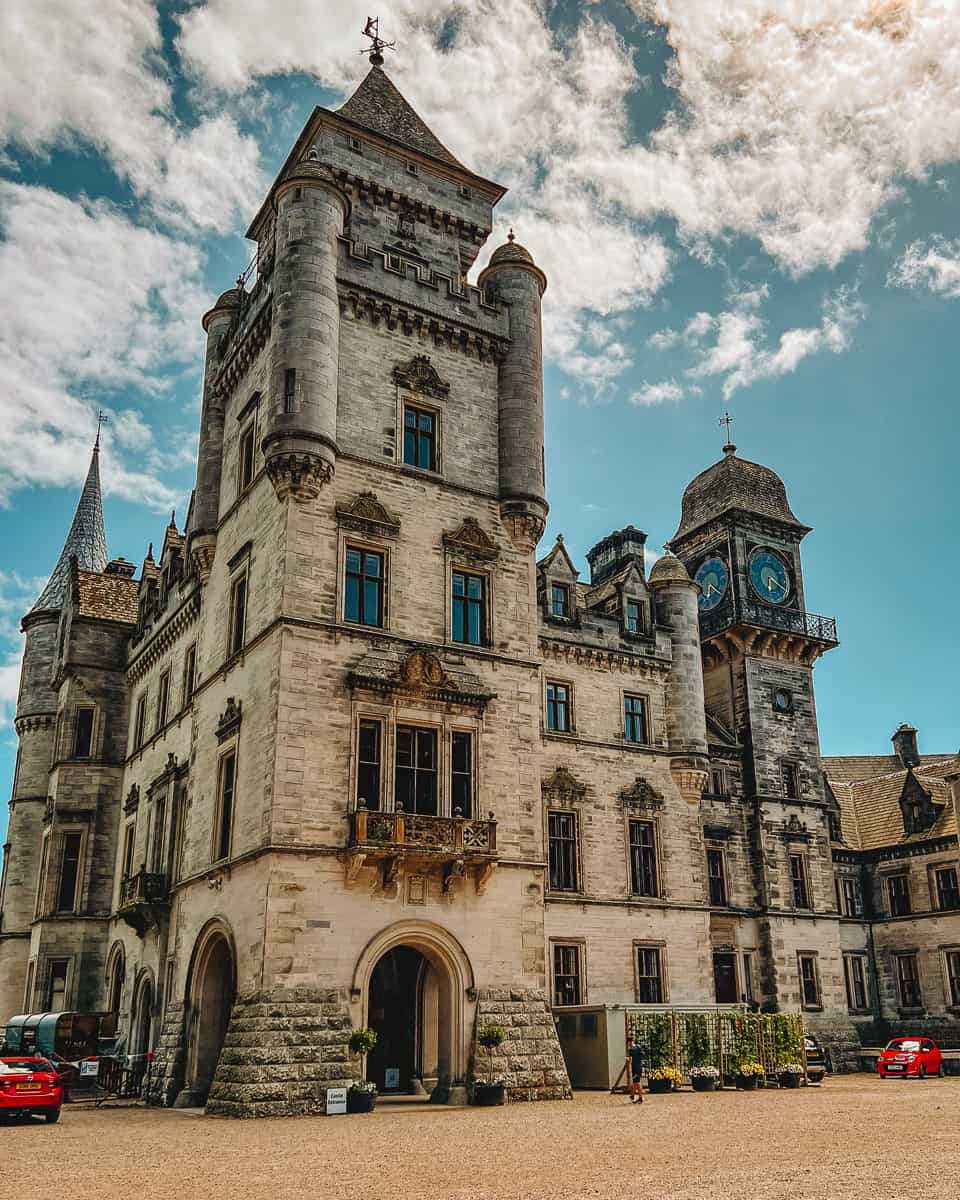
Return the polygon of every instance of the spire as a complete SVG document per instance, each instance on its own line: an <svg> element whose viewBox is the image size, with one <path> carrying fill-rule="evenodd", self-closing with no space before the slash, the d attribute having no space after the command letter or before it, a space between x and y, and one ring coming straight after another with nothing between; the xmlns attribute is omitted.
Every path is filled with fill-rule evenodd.
<svg viewBox="0 0 960 1200"><path fill-rule="evenodd" d="M71 558L76 557L78 567L82 570L102 572L107 565L107 556L99 471L99 443L93 449L90 465L74 517L56 565L31 612L60 609L66 595L69 581Z"/></svg>

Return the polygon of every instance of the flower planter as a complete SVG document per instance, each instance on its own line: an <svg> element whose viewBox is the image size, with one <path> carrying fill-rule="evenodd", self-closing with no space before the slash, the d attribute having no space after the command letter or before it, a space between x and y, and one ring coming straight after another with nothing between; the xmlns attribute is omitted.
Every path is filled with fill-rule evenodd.
<svg viewBox="0 0 960 1200"><path fill-rule="evenodd" d="M505 1104L506 1085L476 1085L474 1091L474 1104L478 1106L495 1106Z"/></svg>
<svg viewBox="0 0 960 1200"><path fill-rule="evenodd" d="M691 1084L694 1091L701 1092L711 1092L715 1090L719 1082L717 1078L706 1076L695 1076L691 1078Z"/></svg>
<svg viewBox="0 0 960 1200"><path fill-rule="evenodd" d="M799 1073L791 1072L785 1072L778 1075L778 1080L781 1088L799 1088L802 1078Z"/></svg>
<svg viewBox="0 0 960 1200"><path fill-rule="evenodd" d="M347 1096L347 1109L348 1113L368 1113L373 1111L376 1103L377 1096L375 1092L366 1092L349 1090Z"/></svg>
<svg viewBox="0 0 960 1200"><path fill-rule="evenodd" d="M648 1081L648 1089L651 1094L664 1094L672 1091L674 1086L672 1080L668 1079L652 1079Z"/></svg>
<svg viewBox="0 0 960 1200"><path fill-rule="evenodd" d="M736 1087L740 1090L756 1090L760 1082L760 1076L752 1074L750 1075L736 1075Z"/></svg>

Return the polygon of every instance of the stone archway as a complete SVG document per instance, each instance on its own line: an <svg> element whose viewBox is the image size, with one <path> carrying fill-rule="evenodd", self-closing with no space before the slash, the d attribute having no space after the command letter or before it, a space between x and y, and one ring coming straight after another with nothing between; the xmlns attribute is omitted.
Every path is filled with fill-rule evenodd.
<svg viewBox="0 0 960 1200"><path fill-rule="evenodd" d="M475 992L471 964L461 944L447 931L429 922L401 922L381 932L364 948L354 974L353 995L361 1001L360 1025L375 1028L382 1037L381 1045L368 1060L368 1075L383 1090L388 1069L400 1073L394 1091L417 1090L416 1080L432 1091L434 1099L465 1103L464 1081L469 1060Z"/></svg>
<svg viewBox="0 0 960 1200"><path fill-rule="evenodd" d="M125 950L122 942L116 941L111 949L106 970L106 1010L114 1015L115 1022L119 1020L125 974Z"/></svg>
<svg viewBox="0 0 960 1200"><path fill-rule="evenodd" d="M212 921L201 931L193 952L187 989L187 1053L185 1086L175 1102L178 1107L205 1105L214 1078L229 1023L236 992L236 959L230 930L221 921Z"/></svg>
<svg viewBox="0 0 960 1200"><path fill-rule="evenodd" d="M129 1053L132 1067L139 1069L145 1065L145 1057L152 1047L152 1034L154 991L153 980L149 970L144 970L138 977L135 985L131 1013L129 1044Z"/></svg>

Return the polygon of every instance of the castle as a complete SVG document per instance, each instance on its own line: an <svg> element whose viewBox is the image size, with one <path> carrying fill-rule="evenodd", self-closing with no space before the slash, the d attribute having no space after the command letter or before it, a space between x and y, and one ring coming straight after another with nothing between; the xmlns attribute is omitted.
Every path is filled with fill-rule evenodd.
<svg viewBox="0 0 960 1200"><path fill-rule="evenodd" d="M465 168L403 99L376 58L368 75L339 111L314 110L250 228L257 268L203 315L206 343L197 480L183 531L172 522L141 568L107 557L96 450L62 557L23 625L26 641L16 725L19 747L0 897L0 1017L40 1010L112 1010L131 1054L155 1053L150 1099L240 1114L322 1112L325 1089L350 1078L349 1031L370 1025L380 1034L366 1072L382 1089L421 1087L454 1104L463 1099L478 1024L496 1019L508 1028L500 1054L512 1099L563 1098L570 1090L554 1021L559 1010L591 1004L706 1006L742 1002L802 1012L839 1056L861 1026L960 1030L959 759L919 754L915 729L900 727L891 756L821 759L813 687L814 662L838 643L835 621L806 612L800 544L806 532L775 472L738 456L734 445L687 486L671 551L646 570L643 532L629 524L587 551L590 581L582 581L561 538L538 562L535 551L546 522L540 313L547 277L513 237L496 249L474 286L466 281L505 189Z"/></svg>

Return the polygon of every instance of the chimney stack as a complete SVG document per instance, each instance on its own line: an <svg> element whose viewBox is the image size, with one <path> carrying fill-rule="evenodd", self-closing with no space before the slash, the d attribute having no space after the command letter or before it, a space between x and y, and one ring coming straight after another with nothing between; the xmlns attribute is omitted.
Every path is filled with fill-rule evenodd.
<svg viewBox="0 0 960 1200"><path fill-rule="evenodd" d="M892 736L894 751L903 768L913 768L920 764L920 758L918 750L918 733L917 729L906 724L901 724Z"/></svg>

